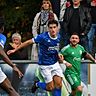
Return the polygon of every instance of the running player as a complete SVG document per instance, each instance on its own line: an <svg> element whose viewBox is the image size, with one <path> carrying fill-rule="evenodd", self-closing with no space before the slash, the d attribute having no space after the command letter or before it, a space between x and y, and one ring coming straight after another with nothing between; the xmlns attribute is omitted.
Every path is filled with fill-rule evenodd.
<svg viewBox="0 0 96 96"><path fill-rule="evenodd" d="M53 94L53 96L61 96L62 79L63 75L62 70L58 62L58 56L59 46L60 40L60 36L58 32L59 30L58 26L58 22L56 20L52 20L48 22L48 27L49 31L48 32L44 32L32 39L28 40L21 44L18 48L13 50L9 50L7 54L13 53L18 50L24 47L34 43L39 43L39 62L38 62L41 73L44 79L45 83L43 82L44 83L40 82L35 82L33 87L32 88L32 92L34 93L38 87L39 87L46 90L51 91Z"/></svg>
<svg viewBox="0 0 96 96"><path fill-rule="evenodd" d="M70 84L72 89L72 94L71 92L70 96L81 96L82 94L81 77L80 79L80 68L82 57L86 57L86 58L91 60L91 61L95 62L95 59L87 52L85 50L82 46L78 44L79 42L79 36L77 34L73 34L70 38L70 44L63 48L60 53L62 54L61 57L63 54L64 60L65 60L71 64L72 64L72 67L70 68L66 68L65 73L65 77Z"/></svg>
<svg viewBox="0 0 96 96"><path fill-rule="evenodd" d="M16 66L17 65L13 64L4 51L3 47L4 48L5 41L6 43L6 38L2 33L4 30L4 20L1 16L0 18L0 55L1 59L5 61L7 64L8 62L8 66L9 64L13 69L13 70L17 72L20 78L23 76L23 75ZM7 77L3 72L1 69L1 66L0 68L0 87L6 91L9 95L10 96L19 96L19 94L15 91Z"/></svg>

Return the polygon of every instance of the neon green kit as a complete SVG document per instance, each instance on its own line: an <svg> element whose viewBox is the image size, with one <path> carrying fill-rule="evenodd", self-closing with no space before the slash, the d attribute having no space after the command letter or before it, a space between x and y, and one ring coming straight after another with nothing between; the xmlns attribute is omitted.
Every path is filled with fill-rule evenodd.
<svg viewBox="0 0 96 96"><path fill-rule="evenodd" d="M86 52L84 48L85 47L83 47L80 45L78 43L76 47L72 47L70 44L68 45L61 50L60 53L64 56L64 60L65 60L71 64L72 64L72 67L70 68L66 68L65 72L65 76L67 80L70 84L72 88L75 88L81 84L80 73L81 65L80 67L81 64L82 54Z"/></svg>

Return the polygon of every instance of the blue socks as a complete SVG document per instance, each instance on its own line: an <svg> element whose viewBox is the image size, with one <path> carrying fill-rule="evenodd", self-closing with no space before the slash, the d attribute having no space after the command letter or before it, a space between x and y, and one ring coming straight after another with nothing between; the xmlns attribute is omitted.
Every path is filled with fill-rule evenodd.
<svg viewBox="0 0 96 96"><path fill-rule="evenodd" d="M61 88L59 89L60 88L55 88L52 93L53 95L54 96L61 96ZM38 82L36 83L37 87L38 87L44 90L46 90L46 83L44 82Z"/></svg>
<svg viewBox="0 0 96 96"><path fill-rule="evenodd" d="M55 88L53 92L53 96L61 96L61 88L59 89L60 88Z"/></svg>
<svg viewBox="0 0 96 96"><path fill-rule="evenodd" d="M36 85L37 83L37 87L42 88L40 89L46 90L46 83L44 82L37 82Z"/></svg>

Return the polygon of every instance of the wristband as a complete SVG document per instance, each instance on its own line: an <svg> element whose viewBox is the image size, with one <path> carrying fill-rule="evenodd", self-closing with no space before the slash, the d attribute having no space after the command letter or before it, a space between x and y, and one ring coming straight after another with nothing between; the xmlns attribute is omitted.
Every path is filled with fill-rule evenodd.
<svg viewBox="0 0 96 96"><path fill-rule="evenodd" d="M67 63L64 59L63 62L65 65Z"/></svg>

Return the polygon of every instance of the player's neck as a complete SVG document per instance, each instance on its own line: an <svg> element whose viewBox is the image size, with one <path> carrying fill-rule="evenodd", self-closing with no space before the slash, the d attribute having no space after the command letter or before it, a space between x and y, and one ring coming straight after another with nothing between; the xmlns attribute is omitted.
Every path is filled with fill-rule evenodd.
<svg viewBox="0 0 96 96"><path fill-rule="evenodd" d="M53 39L57 39L57 35L52 35L49 33L48 33L50 38Z"/></svg>
<svg viewBox="0 0 96 96"><path fill-rule="evenodd" d="M75 45L71 44L70 43L71 47L76 48L78 44Z"/></svg>

